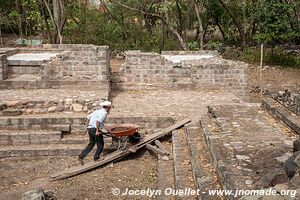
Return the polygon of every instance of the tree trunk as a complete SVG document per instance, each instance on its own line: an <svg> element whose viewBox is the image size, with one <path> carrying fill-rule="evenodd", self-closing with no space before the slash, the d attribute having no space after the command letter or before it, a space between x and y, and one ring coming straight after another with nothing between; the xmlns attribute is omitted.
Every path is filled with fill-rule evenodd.
<svg viewBox="0 0 300 200"><path fill-rule="evenodd" d="M183 50L187 50L187 46L186 43L181 35L174 29L169 20L169 16L167 12L165 14L165 23L167 26L170 32L174 34L178 41L180 45Z"/></svg>
<svg viewBox="0 0 300 200"><path fill-rule="evenodd" d="M228 7L224 1L222 0L218 0L219 2L227 12L232 19L238 30L240 37L240 38L242 42L242 47L244 47L246 43L246 39L244 30L242 25L240 21Z"/></svg>
<svg viewBox="0 0 300 200"><path fill-rule="evenodd" d="M18 22L19 30L20 38L23 38L23 34L22 21L22 13L21 6L19 0L16 0L16 8L19 14L18 17Z"/></svg>
<svg viewBox="0 0 300 200"><path fill-rule="evenodd" d="M176 0L176 5L178 20L177 27L178 25L178 31L181 36L182 36L183 29L183 25L182 14L181 9L179 4L179 0Z"/></svg>
<svg viewBox="0 0 300 200"><path fill-rule="evenodd" d="M0 24L0 37L1 47L3 47L3 42L2 33L2 29Z"/></svg>
<svg viewBox="0 0 300 200"><path fill-rule="evenodd" d="M165 23L164 25L163 21L161 21L161 28L160 39L161 37L160 42L160 50L159 48L160 53L163 51L165 43Z"/></svg>
<svg viewBox="0 0 300 200"><path fill-rule="evenodd" d="M62 44L63 40L62 31L66 20L64 10L64 0L53 0L53 10L50 8L48 0L44 0L44 3L48 11L53 25L55 29L54 36L55 43L59 42L59 44Z"/></svg>
<svg viewBox="0 0 300 200"><path fill-rule="evenodd" d="M42 1L43 0L40 0L36 2L37 6L38 9L39 7L39 11L44 21L44 22L46 29L46 33L49 43L54 43L53 41L51 32L50 27L45 14L44 5Z"/></svg>
<svg viewBox="0 0 300 200"><path fill-rule="evenodd" d="M198 5L195 0L193 0L193 2L195 9L198 21L198 28L199 34L198 32L199 38L200 51L201 50L203 50L203 46L204 44L203 45L204 36L203 25L201 17L202 13L203 8L202 10L201 8L201 15L200 12Z"/></svg>

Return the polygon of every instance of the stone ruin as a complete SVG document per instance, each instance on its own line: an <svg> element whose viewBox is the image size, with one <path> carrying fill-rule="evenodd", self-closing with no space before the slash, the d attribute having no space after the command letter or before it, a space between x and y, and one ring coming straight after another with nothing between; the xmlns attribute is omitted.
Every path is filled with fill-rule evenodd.
<svg viewBox="0 0 300 200"><path fill-rule="evenodd" d="M280 103L289 109L294 113L299 116L300 114L300 91L296 92L292 92L287 89L284 91L280 91L276 94L273 94L273 99Z"/></svg>
<svg viewBox="0 0 300 200"><path fill-rule="evenodd" d="M157 87L178 88L199 88L220 89L224 89L240 96L245 96L250 92L247 86L248 74L248 64L222 59L217 52L211 51L165 51L161 54L153 53L144 53L140 51L126 51L125 63L122 66L121 71L119 75L119 79L111 80L119 87L128 89L137 88L153 88Z"/></svg>
<svg viewBox="0 0 300 200"><path fill-rule="evenodd" d="M11 49L0 49L0 89L29 89L48 88L81 87L91 87L99 89L109 90L110 71L109 58L109 51L107 46L81 45L64 45L41 45L37 46Z"/></svg>
<svg viewBox="0 0 300 200"><path fill-rule="evenodd" d="M83 126L87 113L97 108L101 99L111 99L111 90L146 90L165 89L169 90L190 89L211 89L221 90L226 93L232 93L239 97L247 96L249 92L247 83L248 79L248 64L223 59L214 51L168 51L161 54L137 51L127 51L124 62L119 72L111 73L108 47L104 46L84 45L40 45L38 46L9 49L0 49L0 158L17 157L56 156L76 156L87 141L81 135L84 131ZM284 134L280 125L269 119L267 113L262 111L260 106L237 101L221 105L215 105L209 106L208 113L200 120L185 126L183 130L176 130L172 137L173 158L164 160L158 158L158 188L171 187L181 188L190 186L190 181L187 177L193 178L194 188L201 189L217 188L213 178L218 176L219 184L225 189L256 189L260 187L289 188L298 189L298 185L280 185L288 178L284 175L282 160L291 154L282 155L292 147L290 138ZM126 116L116 115L110 116L108 123L133 123L139 125L143 131L162 129L174 124L175 116L134 116L134 111L128 111ZM273 115L288 124L296 133L300 134L299 116L293 116L290 111L282 109L274 99L265 99L261 104ZM171 172L174 184L168 185L166 176L170 174L169 168L175 169ZM293 105L299 106L297 98L293 98ZM278 173L269 167L281 168ZM213 199L204 194L202 199ZM222 104L223 99L217 102ZM261 159L262 154L266 159ZM90 95L89 90L94 91Z"/></svg>

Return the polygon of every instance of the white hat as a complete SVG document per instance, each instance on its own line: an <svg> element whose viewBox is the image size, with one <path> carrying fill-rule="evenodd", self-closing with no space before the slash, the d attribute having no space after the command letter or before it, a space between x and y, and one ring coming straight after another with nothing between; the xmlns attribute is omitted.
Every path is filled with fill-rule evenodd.
<svg viewBox="0 0 300 200"><path fill-rule="evenodd" d="M103 101L105 102L101 102L100 105L100 106L105 107L111 107L112 105L113 104L109 101Z"/></svg>

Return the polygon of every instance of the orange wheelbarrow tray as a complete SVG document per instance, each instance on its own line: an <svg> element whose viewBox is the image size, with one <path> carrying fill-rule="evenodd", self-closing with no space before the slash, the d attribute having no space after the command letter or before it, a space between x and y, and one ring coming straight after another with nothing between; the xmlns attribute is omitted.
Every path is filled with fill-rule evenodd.
<svg viewBox="0 0 300 200"><path fill-rule="evenodd" d="M105 128L108 132L110 137L112 137L112 141L117 141L118 143L118 149L125 149L127 144L128 140L129 137L134 135L138 130L139 128L139 126L132 124L120 124L118 125L106 125ZM125 142L123 143L123 147L121 148L122 144L122 139L125 138Z"/></svg>

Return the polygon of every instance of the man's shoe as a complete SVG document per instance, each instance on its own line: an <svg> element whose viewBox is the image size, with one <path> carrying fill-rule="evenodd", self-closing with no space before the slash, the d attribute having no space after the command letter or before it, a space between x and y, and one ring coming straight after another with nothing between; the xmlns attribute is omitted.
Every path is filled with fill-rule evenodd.
<svg viewBox="0 0 300 200"><path fill-rule="evenodd" d="M84 165L83 159L82 158L78 156L79 157L77 157L79 162L80 162L81 165Z"/></svg>
<svg viewBox="0 0 300 200"><path fill-rule="evenodd" d="M104 156L100 156L100 158L94 158L94 161L103 161L104 160Z"/></svg>

